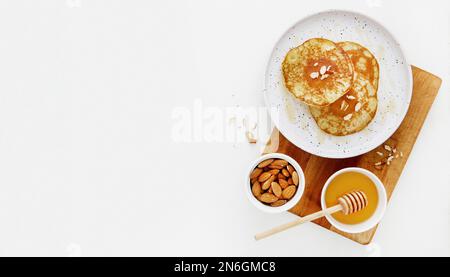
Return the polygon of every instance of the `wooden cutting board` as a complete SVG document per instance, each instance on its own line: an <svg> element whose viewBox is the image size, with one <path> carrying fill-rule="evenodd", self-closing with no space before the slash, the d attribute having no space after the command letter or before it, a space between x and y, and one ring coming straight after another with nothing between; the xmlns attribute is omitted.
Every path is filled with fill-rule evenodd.
<svg viewBox="0 0 450 277"><path fill-rule="evenodd" d="M263 153L271 153L275 152L287 154L296 160L300 165L304 171L306 182L305 190L301 201L289 211L300 216L304 216L315 212L321 210L320 199L322 189L326 181L332 174L341 169L348 167L361 167L369 170L378 176L385 186L389 200L410 154L429 111L441 85L442 81L440 78L418 68L413 66L413 76L414 82L412 100L407 115L398 130L382 145L370 152L357 157L345 159L331 159L318 157L310 154L298 148L288 140L275 128ZM364 245L371 242L376 231L377 227L363 233L355 234L350 234L342 232L333 227L324 217L313 222L314 223ZM383 159L377 152L386 153L385 144L397 149L398 158L394 159L389 165L375 166L376 163ZM399 157L402 152L403 157Z"/></svg>

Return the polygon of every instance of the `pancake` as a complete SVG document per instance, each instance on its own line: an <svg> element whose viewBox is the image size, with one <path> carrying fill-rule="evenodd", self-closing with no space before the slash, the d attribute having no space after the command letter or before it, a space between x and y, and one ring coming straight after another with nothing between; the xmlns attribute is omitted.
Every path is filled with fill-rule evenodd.
<svg viewBox="0 0 450 277"><path fill-rule="evenodd" d="M307 41L296 48L290 50L287 54L282 65L282 70L286 87L295 97L308 105L320 107L327 106L334 102L344 95L350 88L354 79L353 65L345 52L336 44L330 40L319 38L315 38Z"/></svg>
<svg viewBox="0 0 450 277"><path fill-rule="evenodd" d="M374 118L377 110L378 103L377 94L379 79L379 66L377 61L373 54L367 49L360 45L352 42L343 42L338 44L347 54L350 58L354 66L355 78L352 88L341 98L329 106L321 108L314 107L310 107L311 114L321 129L330 134L338 136L343 136L352 134L360 131L366 127Z"/></svg>
<svg viewBox="0 0 450 277"><path fill-rule="evenodd" d="M363 78L368 81L371 87L367 88L370 90L373 89L375 92L378 91L379 75L379 66L377 61L373 54L369 50L362 46L356 43L352 42L340 42L336 44L343 49L347 54L351 60L356 74L362 75L362 79Z"/></svg>

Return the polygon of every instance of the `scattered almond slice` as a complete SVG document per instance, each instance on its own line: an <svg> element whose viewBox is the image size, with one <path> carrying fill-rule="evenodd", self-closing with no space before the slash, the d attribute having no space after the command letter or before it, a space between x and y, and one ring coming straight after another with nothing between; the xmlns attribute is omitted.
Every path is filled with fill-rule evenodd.
<svg viewBox="0 0 450 277"><path fill-rule="evenodd" d="M252 133L249 131L247 131L246 134L247 139L249 143L253 144L257 143L257 141L253 134L254 133Z"/></svg>
<svg viewBox="0 0 450 277"><path fill-rule="evenodd" d="M322 66L320 69L320 74L323 75L327 72L327 67L326 66Z"/></svg>
<svg viewBox="0 0 450 277"><path fill-rule="evenodd" d="M384 145L385 150L390 151L388 152L392 152L392 148L388 145Z"/></svg>
<svg viewBox="0 0 450 277"><path fill-rule="evenodd" d="M314 65L314 66L318 66L319 64L317 61Z"/></svg>
<svg viewBox="0 0 450 277"><path fill-rule="evenodd" d="M358 102L355 106L355 112L358 112L361 108L362 106L360 102Z"/></svg>
<svg viewBox="0 0 450 277"><path fill-rule="evenodd" d="M331 65L330 65L327 67L327 71L330 71L331 69Z"/></svg>
<svg viewBox="0 0 450 277"><path fill-rule="evenodd" d="M382 157L385 155L381 152L377 152L378 155Z"/></svg>
<svg viewBox="0 0 450 277"><path fill-rule="evenodd" d="M347 104L345 100L344 99L341 103L340 109L343 110L345 110L345 108Z"/></svg>
<svg viewBox="0 0 450 277"><path fill-rule="evenodd" d="M403 152L400 152L400 157L403 157Z"/></svg>
<svg viewBox="0 0 450 277"><path fill-rule="evenodd" d="M317 79L319 77L319 73L318 72L314 72L310 74L310 77L313 79Z"/></svg>
<svg viewBox="0 0 450 277"><path fill-rule="evenodd" d="M389 166L394 158L395 157L391 156L387 159L387 162L386 162L388 166Z"/></svg>
<svg viewBox="0 0 450 277"><path fill-rule="evenodd" d="M329 77L329 75L327 74L325 74L321 76L321 80L323 80Z"/></svg>
<svg viewBox="0 0 450 277"><path fill-rule="evenodd" d="M353 114L350 114L346 115L343 119L345 120L343 121L348 121L352 118Z"/></svg>
<svg viewBox="0 0 450 277"><path fill-rule="evenodd" d="M346 95L347 99L351 100L355 100L357 98L351 95L347 95L347 97Z"/></svg>
<svg viewBox="0 0 450 277"><path fill-rule="evenodd" d="M382 164L382 162L379 162L375 163L375 166L381 166Z"/></svg>

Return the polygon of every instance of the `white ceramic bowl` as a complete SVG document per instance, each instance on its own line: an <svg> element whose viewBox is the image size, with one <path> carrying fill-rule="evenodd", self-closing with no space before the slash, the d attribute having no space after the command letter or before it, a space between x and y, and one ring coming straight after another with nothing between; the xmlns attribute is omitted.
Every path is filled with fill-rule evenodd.
<svg viewBox="0 0 450 277"><path fill-rule="evenodd" d="M303 194L305 186L305 179L303 171L299 164L292 158L286 155L278 153L270 153L262 156L254 161L250 166L246 174L244 184L246 193L251 203L256 207L262 211L269 213L280 213L288 210L295 206L300 200ZM279 207L273 207L265 205L255 198L251 190L250 175L252 171L256 168L259 163L263 161L269 159L282 159L287 161L291 165L292 165L298 174L299 178L299 184L297 188L296 192L292 198L284 205Z"/></svg>
<svg viewBox="0 0 450 277"><path fill-rule="evenodd" d="M375 185L377 189L378 195L378 205L373 215L367 220L361 223L352 225L339 222L330 215L326 215L327 220L336 228L343 232L350 233L361 233L369 230L376 226L380 221L386 209L387 201L387 195L383 184L376 175L369 171L365 169L359 168L345 168L333 174L326 182L322 191L321 198L321 203L322 209L328 208L325 203L325 194L328 187L332 180L337 176L343 173L348 172L357 172L362 174L370 178Z"/></svg>

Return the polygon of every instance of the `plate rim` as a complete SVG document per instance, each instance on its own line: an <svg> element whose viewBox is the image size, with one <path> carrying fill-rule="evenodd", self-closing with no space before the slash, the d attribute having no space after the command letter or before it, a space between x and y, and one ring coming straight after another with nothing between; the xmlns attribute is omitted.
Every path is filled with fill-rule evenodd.
<svg viewBox="0 0 450 277"><path fill-rule="evenodd" d="M311 13L301 18L286 29L279 37L276 41L269 55L266 65L264 84L264 101L266 106L269 110L271 120L274 125L283 136L296 146L309 154L325 158L338 159L353 158L367 153L377 148L390 138L398 129L403 122L409 110L413 93L413 76L411 64L409 63L409 59L406 55L404 49L394 34L381 23L377 20L365 14L353 10L337 9L326 9ZM273 55L278 45L288 32L295 26L306 20L318 15L325 13L333 13L331 12L344 13L348 13L367 18L381 27L394 41L399 49L405 60L405 65L408 77L408 84L409 88L407 90L409 96L407 100L407 107L403 113L399 116L399 120L394 126L389 134L383 141L383 142L373 147L369 147L353 152L335 152L334 154L328 153L316 153L310 149L306 149L296 141L289 139L279 127L277 123L273 119L273 112L270 108L268 97L268 92L267 83L269 73L269 69Z"/></svg>

